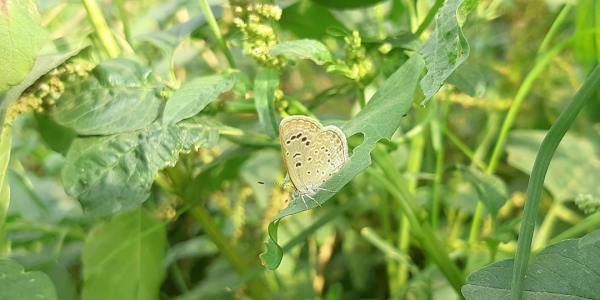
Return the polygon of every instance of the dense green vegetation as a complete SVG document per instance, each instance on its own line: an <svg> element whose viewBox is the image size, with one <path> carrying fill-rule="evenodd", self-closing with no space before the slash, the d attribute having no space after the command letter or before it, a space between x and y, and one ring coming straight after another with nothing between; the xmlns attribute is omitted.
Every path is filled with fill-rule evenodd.
<svg viewBox="0 0 600 300"><path fill-rule="evenodd" d="M600 299L600 67L600 0L317 0L263 1L231 0L110 1L0 0L0 299L582 299ZM348 140L350 159L306 203L292 196L279 146L279 121L289 115L305 115L340 128Z"/></svg>

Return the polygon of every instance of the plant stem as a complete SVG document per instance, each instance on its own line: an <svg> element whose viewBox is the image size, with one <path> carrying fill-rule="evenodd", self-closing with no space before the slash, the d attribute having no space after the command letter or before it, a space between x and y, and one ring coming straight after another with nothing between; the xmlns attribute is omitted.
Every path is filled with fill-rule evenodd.
<svg viewBox="0 0 600 300"><path fill-rule="evenodd" d="M88 18L93 27L99 40L109 57L113 58L118 57L121 51L102 13L100 8L95 0L81 0L87 12Z"/></svg>
<svg viewBox="0 0 600 300"><path fill-rule="evenodd" d="M231 265L236 272L242 276L249 273L251 270L239 254L229 242L220 230L208 211L201 204L195 206L191 211L192 215L200 224L208 236L215 244L219 250L219 251ZM267 285L263 283L262 277L258 277L248 281L248 289L253 299L268 299L268 292L264 289Z"/></svg>
<svg viewBox="0 0 600 300"><path fill-rule="evenodd" d="M509 135L510 131L523 102L531 89L534 82L546 67L552 60L556 56L566 47L572 42L572 37L563 41L546 53L536 61L534 66L526 76L523 82L518 89L514 100L502 124L501 130L488 165L486 172L489 174L494 174L499 163L504 150L505 143ZM469 239L469 243L474 242L477 236L481 222L484 207L482 202L478 201L471 225Z"/></svg>
<svg viewBox="0 0 600 300"><path fill-rule="evenodd" d="M551 244L556 243L565 239L572 238L576 237L590 230L600 227L600 211L587 217L573 226L551 239L549 243Z"/></svg>
<svg viewBox="0 0 600 300"><path fill-rule="evenodd" d="M434 231L437 229L439 223L441 191L444 167L444 147L442 133L446 125L446 117L449 106L446 102L437 105L439 111L435 118L432 120L431 127L432 144L435 152L435 171L432 195L431 220L431 225Z"/></svg>
<svg viewBox="0 0 600 300"><path fill-rule="evenodd" d="M434 18L437 12L442 6L444 4L444 0L436 0L436 1L433 5L424 19L415 32L415 36L418 37L425 31Z"/></svg>
<svg viewBox="0 0 600 300"><path fill-rule="evenodd" d="M459 137L454 134L450 129L444 127L442 129L445 134L445 135L458 149L478 167L483 168L481 169L486 169L487 167L485 163L475 158L474 152L463 142L461 141Z"/></svg>
<svg viewBox="0 0 600 300"><path fill-rule="evenodd" d="M123 29L125 38L128 43L129 43L130 47L133 47L131 32L131 29L129 23L129 17L125 8L124 1L125 0L115 0L116 5L117 7L119 19L120 19L123 25Z"/></svg>
<svg viewBox="0 0 600 300"><path fill-rule="evenodd" d="M551 26L538 49L538 55L546 52L548 48L550 43L554 38L557 35L558 31L566 19L572 7L572 4L568 3L563 6L563 7L553 22Z"/></svg>
<svg viewBox="0 0 600 300"><path fill-rule="evenodd" d="M572 100L559 116L555 123L552 125L542 142L534 163L529 182L527 192L527 196L524 209L522 222L519 234L517 250L514 264L511 291L512 300L520 300L522 297L522 291L530 253L533 234L535 226L545 176L554 153L560 142L575 119L583 107L591 100L595 99L593 96L600 86L600 66L595 66L592 72Z"/></svg>
<svg viewBox="0 0 600 300"><path fill-rule="evenodd" d="M206 18L210 28L219 46L225 55L229 65L232 68L236 68L236 64L232 54L224 41L221 33L213 13L207 1L208 0L199 0L200 6Z"/></svg>

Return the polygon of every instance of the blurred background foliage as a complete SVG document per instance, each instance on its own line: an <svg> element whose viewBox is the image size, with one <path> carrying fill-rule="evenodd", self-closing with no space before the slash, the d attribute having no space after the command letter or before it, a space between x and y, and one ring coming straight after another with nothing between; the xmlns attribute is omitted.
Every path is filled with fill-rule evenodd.
<svg viewBox="0 0 600 300"><path fill-rule="evenodd" d="M290 202L288 192L279 186L285 176L275 135L257 115L261 79L277 89L269 97L275 116L307 114L330 123L351 119L394 71L431 36L434 20L426 21L431 11L436 12L444 1L424 0L351 1L323 0L276 1L255 5L249 1L203 1L191 0L151 1L97 0L66 1L40 0L35 3L25 1L40 12L34 19L41 25L18 36L27 36L29 49L42 47L39 54L63 55L45 69L24 93L9 101L8 87L17 85L32 67L8 66L10 59L3 58L3 72L16 78L2 78L0 89L5 91L2 105L15 102L2 111L12 128L10 158L5 177L10 187L10 200L1 229L0 252L35 275L47 275L58 299L454 299L460 298L418 239L413 238L393 196L381 183L374 166L357 176L322 207L285 218L279 225L279 244L283 246L283 259L277 271L266 270L259 261L271 219ZM420 93L391 141L377 147L388 153L394 168L401 172L437 239L464 276L495 261L513 257L528 177L543 136L600 58L600 1L524 0L476 0L467 20L459 21L470 46L470 55L427 105L419 105ZM106 194L92 192L93 205L107 205L101 214L83 213L87 202L65 192L69 146L79 134L97 134L94 125L111 123L131 129L145 128L144 116L155 104L178 93L192 78L217 74L235 78L234 83L201 111L207 130L193 140L203 147L176 146L183 154L164 160L164 165L142 174L151 188L143 192L134 191L126 199L129 210L112 215ZM600 96L586 107L559 148L546 180L534 246L538 250L565 239L579 237L600 226ZM155 79L162 87L147 93L134 116L128 110L120 123L115 109L104 119L95 116L88 127L71 128L67 109L101 92L122 102L123 82L143 90ZM292 59L271 54L270 49L281 42L312 38L324 44L333 56L322 62ZM502 122L515 101L523 101L495 170L486 174ZM110 69L105 78L96 65L118 56L131 58L137 73ZM276 77L263 73L266 66L279 71ZM0 2L8 8L22 1ZM209 9L218 23L206 18ZM96 16L106 21L104 30Z"/></svg>

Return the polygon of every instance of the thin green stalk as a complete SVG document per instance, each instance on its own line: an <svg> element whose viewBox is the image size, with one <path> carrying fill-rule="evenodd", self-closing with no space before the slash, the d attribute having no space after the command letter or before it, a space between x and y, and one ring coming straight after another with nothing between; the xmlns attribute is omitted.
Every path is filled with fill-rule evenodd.
<svg viewBox="0 0 600 300"><path fill-rule="evenodd" d="M573 238L579 236L584 233L589 231L600 227L600 211L587 217L573 226L551 239L549 243L551 244L559 242L566 239Z"/></svg>
<svg viewBox="0 0 600 300"><path fill-rule="evenodd" d="M232 54L226 44L223 38L215 18L209 5L207 0L199 0L200 6L206 18L210 28L219 46L225 55L229 65L232 68L236 68L236 64Z"/></svg>
<svg viewBox="0 0 600 300"><path fill-rule="evenodd" d="M443 128L443 132L444 132L446 137L473 163L478 167L479 167L486 170L487 166L484 162L476 159L474 153L465 143L461 141L459 137L454 134L451 130L447 128Z"/></svg>
<svg viewBox="0 0 600 300"><path fill-rule="evenodd" d="M535 241L533 245L533 250L537 250L541 249L546 246L548 240L550 236L552 230L557 219L557 210L559 203L557 202L553 202L545 216L543 221L536 235Z"/></svg>
<svg viewBox="0 0 600 300"><path fill-rule="evenodd" d="M411 141L407 169L408 174L417 174L421 171L425 142L424 132L422 132L415 136ZM408 253L410 242L410 229L411 223L406 216L401 216L401 228L399 238L399 250L403 253ZM404 285L408 279L408 265L400 262L399 269L399 276L398 278L400 285ZM407 185L408 193L415 194L418 183L418 179L415 177L408 180ZM420 113L419 116L421 120L424 113Z"/></svg>
<svg viewBox="0 0 600 300"><path fill-rule="evenodd" d="M408 184L401 173L394 166L393 161L387 153L382 147L376 147L372 153L373 160L385 175L375 172L371 168L367 170L396 200L403 215L407 217L410 224L411 231L420 242L424 250L432 259L459 295L460 289L464 282L464 277L454 262L450 259L445 251L444 245L438 241L435 234L427 222L423 222L419 218L421 211L420 207L415 203L414 194L409 191Z"/></svg>
<svg viewBox="0 0 600 300"><path fill-rule="evenodd" d="M100 42L108 55L112 58L118 57L121 51L102 13L100 8L95 0L81 0L87 12L88 18L93 27Z"/></svg>
<svg viewBox="0 0 600 300"><path fill-rule="evenodd" d="M120 20L123 25L123 29L125 38L128 44L131 46L133 45L132 41L131 30L129 23L129 16L127 13L126 8L125 10L124 0L115 0L116 5L117 7L118 15Z"/></svg>
<svg viewBox="0 0 600 300"><path fill-rule="evenodd" d="M513 124L524 100L533 86L534 82L551 61L555 57L572 42L572 37L561 42L537 60L534 66L526 76L523 82L518 89L514 100L502 124L498 139L495 146L486 171L489 175L495 173L501 157L503 153L505 144ZM475 213L473 217L469 238L469 242L473 242L476 238L481 222L484 206L480 200L476 206Z"/></svg>
<svg viewBox="0 0 600 300"><path fill-rule="evenodd" d="M569 3L566 3L563 7L553 22L551 26L538 49L538 55L546 52L550 44L555 37L558 33L558 31L561 27L567 18L567 17L573 6Z"/></svg>
<svg viewBox="0 0 600 300"><path fill-rule="evenodd" d="M361 87L357 87L356 90L356 92L358 100L359 105L361 109L365 107L366 103L365 95L364 93L364 89Z"/></svg>
<svg viewBox="0 0 600 300"><path fill-rule="evenodd" d="M449 105L446 103L442 103L441 107L438 105L440 111L432 121L431 126L431 131L432 143L435 154L435 172L433 185L431 215L431 225L434 230L437 229L439 222L441 194L441 190L444 167L444 155L445 153L442 133L446 125L446 117Z"/></svg>
<svg viewBox="0 0 600 300"><path fill-rule="evenodd" d="M201 203L192 208L191 212L197 222L201 225L205 232L211 240L217 247L226 260L230 263L234 270L241 275L246 274L252 270L246 263L235 249L229 242L220 230L208 211L207 211ZM252 279L248 281L248 289L253 299L268 299L269 292L266 289L266 285L263 281L261 276Z"/></svg>
<svg viewBox="0 0 600 300"><path fill-rule="evenodd" d="M418 37L425 31L434 18L437 12L442 6L444 4L444 0L436 0L436 1L433 5L424 19L415 32L415 36Z"/></svg>
<svg viewBox="0 0 600 300"><path fill-rule="evenodd" d="M382 252L388 257L402 263L407 265L411 267L411 272L418 273L418 270L414 266L409 256L396 250L393 245L392 245L377 235L378 234L369 227L365 227L361 229L360 234L370 243Z"/></svg>
<svg viewBox="0 0 600 300"><path fill-rule="evenodd" d="M554 153L560 142L575 119L583 107L590 101L594 99L593 95L599 90L600 84L600 66L595 66L592 72L572 100L559 116L555 123L550 128L543 140L535 160L527 190L527 194L519 236L513 271L511 294L513 300L520 300L522 297L522 291L530 253L533 234L540 202L545 176Z"/></svg>

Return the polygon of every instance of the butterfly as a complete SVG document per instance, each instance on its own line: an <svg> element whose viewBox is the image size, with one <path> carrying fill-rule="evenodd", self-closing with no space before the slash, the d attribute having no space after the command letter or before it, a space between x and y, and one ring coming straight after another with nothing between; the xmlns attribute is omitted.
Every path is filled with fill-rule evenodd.
<svg viewBox="0 0 600 300"><path fill-rule="evenodd" d="M306 116L288 116L280 122L279 128L282 158L288 172L289 178L295 189L292 195L293 199L301 199L304 205L308 208L305 198L313 200L316 204L320 206L313 196L320 190L325 190L320 186L339 171L348 160L348 149L346 137L339 127L331 125L323 127L317 120Z"/></svg>

